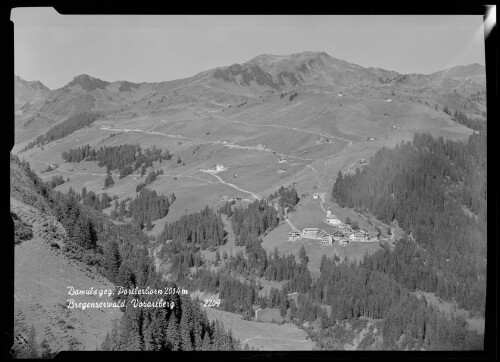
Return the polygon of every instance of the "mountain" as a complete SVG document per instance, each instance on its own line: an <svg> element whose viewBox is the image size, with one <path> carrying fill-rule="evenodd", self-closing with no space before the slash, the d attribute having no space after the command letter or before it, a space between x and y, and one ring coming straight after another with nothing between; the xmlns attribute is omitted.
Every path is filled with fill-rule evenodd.
<svg viewBox="0 0 500 362"><path fill-rule="evenodd" d="M15 76L16 110L16 142L22 142L31 139L51 126L76 114L89 111L98 112L106 116L126 112L132 114L148 109L150 114L167 107L199 105L213 110L220 109L222 105L238 104L277 92L285 92L301 88L310 90L356 94L360 96L375 95L382 99L398 93L402 99L413 100L417 98L422 102L435 103L465 112L480 114L485 113L485 102L476 97L483 95L485 86L484 68L478 64L455 67L428 75L420 74L404 74L379 68L367 68L335 58L324 52L308 51L289 55L278 55L262 54L244 63L225 66L201 72L189 78L153 83L134 83L126 81L109 82L86 74L79 75L64 86L52 91L39 82L27 82Z"/></svg>
<svg viewBox="0 0 500 362"><path fill-rule="evenodd" d="M14 77L15 108L17 110L24 106L26 102L31 101L35 101L36 99L40 99L50 92L49 88L39 81L27 81L16 75Z"/></svg>
<svg viewBox="0 0 500 362"><path fill-rule="evenodd" d="M457 66L440 71L430 74L431 77L440 76L450 78L461 78L481 76L485 76L485 67L477 63L463 66Z"/></svg>
<svg viewBox="0 0 500 362"><path fill-rule="evenodd" d="M14 77L15 87L23 87L27 89L34 90L32 91L43 90L48 91L49 89L42 82L38 81L27 81L16 75Z"/></svg>
<svg viewBox="0 0 500 362"><path fill-rule="evenodd" d="M334 58L323 52L304 52L283 56L262 54L241 65L237 64L216 69L214 73L214 77L244 85L249 85L253 81L258 85L271 87L275 89L283 90L298 86L340 86L357 82L370 81L382 77L395 77L399 73L375 68L364 68L358 65Z"/></svg>
<svg viewBox="0 0 500 362"><path fill-rule="evenodd" d="M81 74L83 75L76 76L72 81L67 84L64 88L69 88L79 86L83 89L87 91L92 91L96 89L105 89L110 83L97 78L92 77L86 74Z"/></svg>

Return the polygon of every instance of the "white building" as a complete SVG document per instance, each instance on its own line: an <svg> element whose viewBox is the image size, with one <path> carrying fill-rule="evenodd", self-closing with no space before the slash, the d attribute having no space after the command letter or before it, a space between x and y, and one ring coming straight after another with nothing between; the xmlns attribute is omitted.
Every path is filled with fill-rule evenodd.
<svg viewBox="0 0 500 362"><path fill-rule="evenodd" d="M318 194L314 194L313 197L313 199L318 199L319 197L319 195Z"/></svg>
<svg viewBox="0 0 500 362"><path fill-rule="evenodd" d="M318 228L303 228L302 235L303 237L310 238L315 238L320 231Z"/></svg>
<svg viewBox="0 0 500 362"><path fill-rule="evenodd" d="M322 243L326 245L326 244L332 246L333 242L333 236L329 234L327 234L322 237Z"/></svg>
<svg viewBox="0 0 500 362"><path fill-rule="evenodd" d="M279 163L285 163L288 161L284 158L282 156L279 160Z"/></svg>
<svg viewBox="0 0 500 362"><path fill-rule="evenodd" d="M292 241L293 242L299 239L300 239L301 235L300 232L296 231L294 231L287 233L289 234L288 241Z"/></svg>
<svg viewBox="0 0 500 362"><path fill-rule="evenodd" d="M222 165L215 165L216 171L222 171L224 170L224 166Z"/></svg>

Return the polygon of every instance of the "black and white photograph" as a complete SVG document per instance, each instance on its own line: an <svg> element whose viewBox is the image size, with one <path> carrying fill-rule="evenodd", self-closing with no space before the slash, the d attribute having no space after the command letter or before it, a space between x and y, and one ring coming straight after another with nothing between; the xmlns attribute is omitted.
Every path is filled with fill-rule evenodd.
<svg viewBox="0 0 500 362"><path fill-rule="evenodd" d="M172 351L320 352L397 351L485 351L487 309L496 307L487 303L487 115L487 69L498 66L486 60L485 40L496 23L496 6L482 15L190 15L62 14L52 7L20 7L11 9L10 18L13 24L14 118L4 122L12 125L14 142L10 152L10 214L14 236L4 241L13 245L13 297L13 315L11 358L53 358L62 352L125 351L163 352Z"/></svg>

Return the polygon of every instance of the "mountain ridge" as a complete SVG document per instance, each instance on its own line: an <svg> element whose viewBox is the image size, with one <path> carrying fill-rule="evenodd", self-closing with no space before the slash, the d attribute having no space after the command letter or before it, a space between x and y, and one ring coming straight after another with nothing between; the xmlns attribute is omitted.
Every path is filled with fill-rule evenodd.
<svg viewBox="0 0 500 362"><path fill-rule="evenodd" d="M477 63L473 63L465 65L459 65L429 73L403 73L379 67L365 67L337 58L331 56L324 51L303 51L305 52L294 53L283 55L269 54L263 53L243 63L235 63L231 65L217 67L199 72L192 76L177 79L173 79L156 82L133 82L126 80L109 81L103 80L85 73L76 76L64 86L52 90L47 87L40 81L27 81L15 74L16 81L18 79L23 83L38 84L40 88L53 91L80 84L85 90L91 90L112 84L118 83L139 84L157 84L193 78L199 75L229 68L233 70L238 66L243 67L253 65L257 65L264 70L272 62L277 62L292 61L296 62L305 61L312 59L323 59L328 58L339 64L348 65L354 68L374 71L394 73L400 75L434 76L443 73L454 74L462 72L471 71L475 73L480 72L485 72L485 66ZM86 86L92 89L86 89Z"/></svg>

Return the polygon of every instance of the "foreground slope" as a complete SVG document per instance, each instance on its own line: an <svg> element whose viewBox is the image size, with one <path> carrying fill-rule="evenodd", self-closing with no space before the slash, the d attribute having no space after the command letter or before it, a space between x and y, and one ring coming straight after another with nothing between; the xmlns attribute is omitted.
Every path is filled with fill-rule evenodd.
<svg viewBox="0 0 500 362"><path fill-rule="evenodd" d="M32 182L18 164L11 161L11 212L32 229L33 234L31 239L23 241L15 246L14 253L14 309L15 331L26 338L28 328L34 326L36 333L36 342L41 343L44 337L53 352L74 348L81 350L95 350L97 345L102 341L106 333L112 326L112 320L120 317L122 313L118 309L108 308L82 310L66 308L67 300L72 298L82 302L99 302L107 298L90 295L72 297L68 295L68 286L83 290L96 289L113 289L113 284L101 276L92 272L83 263L67 258L60 250L67 242L66 231L52 214L46 200L36 192Z"/></svg>

